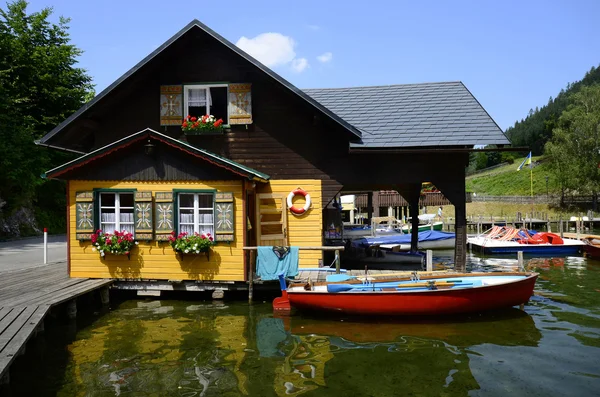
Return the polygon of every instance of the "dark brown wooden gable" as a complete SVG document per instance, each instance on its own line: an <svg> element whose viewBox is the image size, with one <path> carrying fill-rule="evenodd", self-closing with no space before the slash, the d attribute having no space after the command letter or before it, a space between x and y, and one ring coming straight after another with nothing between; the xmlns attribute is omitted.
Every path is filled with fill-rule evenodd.
<svg viewBox="0 0 600 397"><path fill-rule="evenodd" d="M113 152L72 171L66 173L60 178L75 180L115 180L138 181L182 181L205 180L235 180L243 178L223 168L185 153L178 149L152 141L156 146L154 155L144 154L144 141L135 143L130 146Z"/></svg>
<svg viewBox="0 0 600 397"><path fill-rule="evenodd" d="M89 150L103 146L148 127L178 139L183 138L180 127L160 127L159 98L161 85L216 82L239 82L252 83L253 124L249 126L233 126L231 130L220 136L188 137L188 143L206 149L269 175L273 179L322 179L323 204L327 203L343 188L371 190L378 189L391 189L402 184L438 180L453 172L459 175L464 171L464 157L432 154L413 155L389 154L384 155L348 154L350 133L334 122L322 116L302 99L199 29L192 29L91 108L85 116L90 122L71 126L71 139L82 137L81 146ZM147 164L148 159L143 159L142 171L130 169L128 164L122 164L125 170L115 171L112 175L121 179L162 178L158 172ZM187 169L185 164L177 164L169 175L184 173L179 178L204 179L208 176L198 169ZM164 160L166 167L178 158L170 159L167 154Z"/></svg>

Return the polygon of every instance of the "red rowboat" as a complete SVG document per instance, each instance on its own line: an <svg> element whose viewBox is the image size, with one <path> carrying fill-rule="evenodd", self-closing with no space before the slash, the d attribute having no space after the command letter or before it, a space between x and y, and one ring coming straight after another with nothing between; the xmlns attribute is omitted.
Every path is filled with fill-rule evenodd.
<svg viewBox="0 0 600 397"><path fill-rule="evenodd" d="M368 284L358 282L350 283L320 283L313 285L303 285L286 288L285 283L282 279L282 297L274 299L274 310L288 310L292 307L304 311L324 311L354 315L405 316L442 315L485 311L519 305L527 302L532 294L538 273L516 273L464 273L448 275L431 276L424 280L397 279Z"/></svg>

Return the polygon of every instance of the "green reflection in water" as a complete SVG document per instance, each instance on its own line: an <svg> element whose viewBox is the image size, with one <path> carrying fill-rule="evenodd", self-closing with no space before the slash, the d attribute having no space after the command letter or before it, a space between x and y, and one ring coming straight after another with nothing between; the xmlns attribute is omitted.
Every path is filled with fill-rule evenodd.
<svg viewBox="0 0 600 397"><path fill-rule="evenodd" d="M517 308L480 315L449 317L441 320L419 319L390 321L338 318L333 319L296 315L286 318L273 317L270 303L251 305L230 302L218 304L169 300L157 301L128 301L64 338L47 328L45 345L28 349L28 354L16 364L16 373L10 387L0 390L2 396L272 396L370 396L415 395L424 396L509 395L593 395L600 387L600 297L600 266L578 257L564 260L531 260L528 265L542 273L535 294L523 312ZM29 381L33 373L36 382Z"/></svg>

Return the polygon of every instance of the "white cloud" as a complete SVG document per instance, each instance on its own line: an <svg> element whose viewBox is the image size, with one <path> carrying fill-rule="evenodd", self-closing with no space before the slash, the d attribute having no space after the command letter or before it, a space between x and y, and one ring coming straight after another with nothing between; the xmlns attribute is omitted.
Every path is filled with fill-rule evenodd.
<svg viewBox="0 0 600 397"><path fill-rule="evenodd" d="M333 57L333 54L330 52L326 52L321 55L317 56L318 61L323 63L327 63L331 61Z"/></svg>
<svg viewBox="0 0 600 397"><path fill-rule="evenodd" d="M290 37L277 33L262 33L255 37L250 39L243 36L237 41L236 45L241 49L257 59L268 67L272 67L287 64L293 61L296 55L294 50L295 44L294 40Z"/></svg>
<svg viewBox="0 0 600 397"><path fill-rule="evenodd" d="M317 31L321 29L320 28L318 25L307 25L307 28L313 31Z"/></svg>
<svg viewBox="0 0 600 397"><path fill-rule="evenodd" d="M303 71L310 66L307 59L305 58L297 58L292 61L292 70L298 73L302 72Z"/></svg>

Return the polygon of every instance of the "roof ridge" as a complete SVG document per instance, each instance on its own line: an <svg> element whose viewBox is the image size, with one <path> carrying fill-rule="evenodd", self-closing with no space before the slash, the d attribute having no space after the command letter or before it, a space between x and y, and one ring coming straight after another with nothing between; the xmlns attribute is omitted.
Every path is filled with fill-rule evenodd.
<svg viewBox="0 0 600 397"><path fill-rule="evenodd" d="M302 88L303 91L312 90L334 90L345 89L368 88L376 88L399 87L413 86L424 85L430 85L453 84L464 84L459 79L455 81L429 82L412 83L400 84L377 85L367 86L363 86L337 87L333 87L311 88Z"/></svg>

